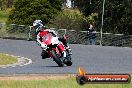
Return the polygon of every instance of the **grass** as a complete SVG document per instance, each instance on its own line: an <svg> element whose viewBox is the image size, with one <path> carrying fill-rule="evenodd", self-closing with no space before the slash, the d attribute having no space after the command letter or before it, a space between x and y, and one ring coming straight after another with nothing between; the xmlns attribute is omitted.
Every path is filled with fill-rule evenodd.
<svg viewBox="0 0 132 88"><path fill-rule="evenodd" d="M0 65L12 64L17 62L17 59L14 57L0 53ZM0 88L1 88L1 87L0 86Z"/></svg>
<svg viewBox="0 0 132 88"><path fill-rule="evenodd" d="M0 22L5 23L6 23L7 19L9 15L9 13L11 9L6 9L8 10L6 10L1 11L0 9Z"/></svg>
<svg viewBox="0 0 132 88"><path fill-rule="evenodd" d="M2 37L8 37L21 38L28 39L28 33L11 33L7 32L7 30L5 29L7 29L6 25L2 26L0 24L0 37L4 38ZM9 13L11 10L11 8L9 8L5 10L0 10L0 23L6 23L7 19L8 19Z"/></svg>
<svg viewBox="0 0 132 88"><path fill-rule="evenodd" d="M48 80L4 80L2 81L1 79L0 84L0 88L132 88L132 83L130 84L86 84L82 86L78 84L77 83L75 77L70 77L72 78L68 78L61 80L57 79L59 80L50 80L52 79Z"/></svg>

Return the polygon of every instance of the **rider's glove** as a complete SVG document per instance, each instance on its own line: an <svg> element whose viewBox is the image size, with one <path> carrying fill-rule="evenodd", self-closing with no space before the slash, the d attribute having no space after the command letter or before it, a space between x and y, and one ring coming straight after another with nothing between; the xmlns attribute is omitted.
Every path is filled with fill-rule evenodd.
<svg viewBox="0 0 132 88"><path fill-rule="evenodd" d="M42 49L46 50L47 49L47 45L43 43L42 42L41 47Z"/></svg>

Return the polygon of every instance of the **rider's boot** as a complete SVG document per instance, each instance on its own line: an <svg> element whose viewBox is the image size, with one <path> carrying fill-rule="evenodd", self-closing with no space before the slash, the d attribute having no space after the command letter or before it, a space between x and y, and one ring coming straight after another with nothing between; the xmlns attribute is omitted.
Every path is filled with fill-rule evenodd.
<svg viewBox="0 0 132 88"><path fill-rule="evenodd" d="M66 54L65 50L62 54L63 55L62 60L63 63L65 64L67 60Z"/></svg>
<svg viewBox="0 0 132 88"><path fill-rule="evenodd" d="M42 59L45 59L44 54L44 50L42 50L41 55Z"/></svg>
<svg viewBox="0 0 132 88"><path fill-rule="evenodd" d="M68 46L67 45L66 49L70 56L71 55L72 55L71 51L72 51L70 47Z"/></svg>
<svg viewBox="0 0 132 88"><path fill-rule="evenodd" d="M42 50L41 57L42 55L42 59L44 59L49 58L49 57L48 53L44 50Z"/></svg>

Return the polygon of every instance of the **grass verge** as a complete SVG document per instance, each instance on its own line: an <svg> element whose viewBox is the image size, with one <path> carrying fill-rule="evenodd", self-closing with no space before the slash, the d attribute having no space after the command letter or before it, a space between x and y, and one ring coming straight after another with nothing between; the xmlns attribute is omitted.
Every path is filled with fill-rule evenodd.
<svg viewBox="0 0 132 88"><path fill-rule="evenodd" d="M4 54L0 53L0 65L4 65L16 63L17 61L18 60L14 57ZM1 88L1 87L0 86L0 88Z"/></svg>
<svg viewBox="0 0 132 88"><path fill-rule="evenodd" d="M10 8L2 11L0 9L0 22L5 23L6 23L7 19L9 15L9 13L11 9Z"/></svg>
<svg viewBox="0 0 132 88"><path fill-rule="evenodd" d="M78 84L77 83L75 77L70 77L63 79L59 79L53 80L55 79L51 80L53 79L43 80L0 80L0 88L132 88L132 83L128 84L86 84L82 86Z"/></svg>

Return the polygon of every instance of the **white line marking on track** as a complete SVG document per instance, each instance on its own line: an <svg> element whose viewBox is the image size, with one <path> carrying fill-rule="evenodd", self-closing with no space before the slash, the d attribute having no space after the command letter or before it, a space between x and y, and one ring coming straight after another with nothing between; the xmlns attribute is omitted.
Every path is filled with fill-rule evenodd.
<svg viewBox="0 0 132 88"><path fill-rule="evenodd" d="M17 56L6 54L5 55L11 56L17 58L17 62L16 63L4 65L0 65L0 68L15 67L18 66L23 66L28 65L32 63L32 60L28 58Z"/></svg>

